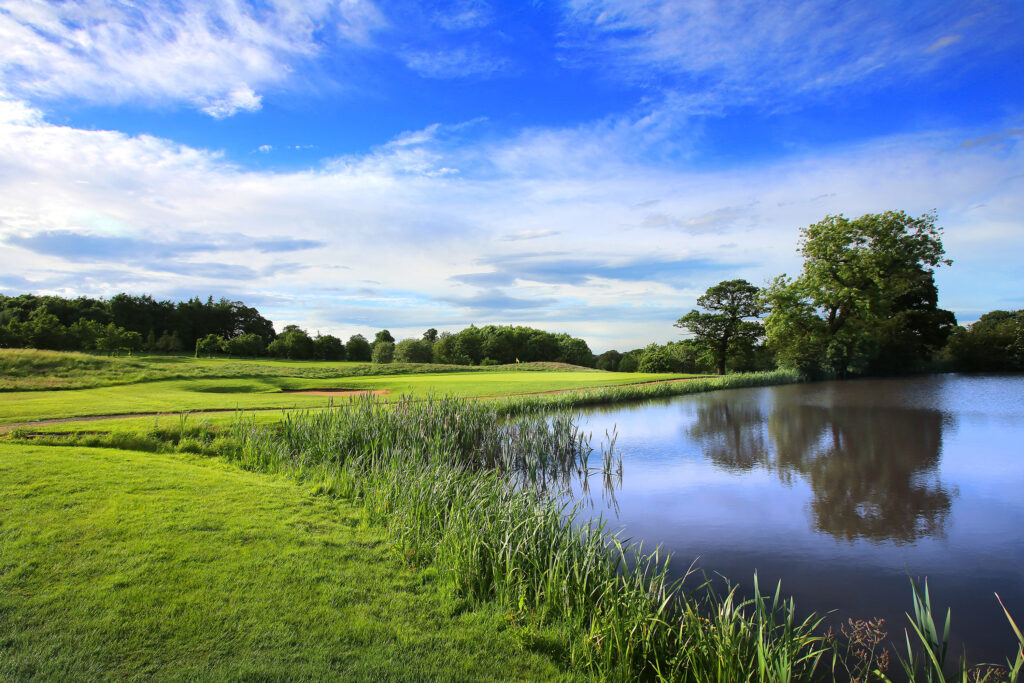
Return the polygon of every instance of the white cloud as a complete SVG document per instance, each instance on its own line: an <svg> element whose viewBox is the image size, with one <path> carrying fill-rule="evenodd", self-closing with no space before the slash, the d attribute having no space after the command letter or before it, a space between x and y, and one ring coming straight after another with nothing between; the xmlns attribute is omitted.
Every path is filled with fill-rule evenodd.
<svg viewBox="0 0 1024 683"><path fill-rule="evenodd" d="M473 322L515 322L585 334L596 351L677 337L671 324L707 286L727 277L744 277L756 283L799 266L795 251L798 229L833 212L854 215L897 208L916 214L937 208L954 267L939 271L942 305L963 311L1007 306L1001 300L1020 296L1014 274L1024 256L1019 216L1024 214L1024 143L1015 135L1000 145L960 145L993 131L948 131L886 139L711 172L654 167L619 153L633 133L642 138L644 127L627 122L568 130L534 130L514 138L480 144L457 139L443 126L406 134L370 154L333 161L312 172L245 171L211 152L151 137L51 125L30 107L0 102L0 271L20 288L107 296L123 289L160 295L227 293L260 302L270 318L344 335L387 327L400 336L419 334L426 325L453 328ZM93 235L90 245L117 238L132 240L129 249L61 259L59 250L32 248L56 233ZM271 247L284 236L320 245L280 254ZM188 249L188 244L207 242L217 249ZM247 240L263 241L265 250L246 248ZM679 263L678 272L667 273L665 263ZM372 279L376 293L359 291ZM161 244L176 253L159 258ZM473 272L483 279L452 279Z"/></svg>
<svg viewBox="0 0 1024 683"><path fill-rule="evenodd" d="M1 0L0 9L0 87L25 98L71 98L104 103L141 102L145 103L184 102L217 118L260 108L261 98L256 89L282 85L301 61L316 57L321 48L317 37L324 34L355 43L366 43L371 32L384 24L381 15L367 0L303 0L299 2L272 1L255 7L239 0L126 3L86 0L46 3L29 0Z"/></svg>
<svg viewBox="0 0 1024 683"><path fill-rule="evenodd" d="M261 107L262 97L246 86L231 91L222 97L212 99L207 106L201 107L201 111L215 118L225 118L233 115L240 110L249 111L258 111Z"/></svg>

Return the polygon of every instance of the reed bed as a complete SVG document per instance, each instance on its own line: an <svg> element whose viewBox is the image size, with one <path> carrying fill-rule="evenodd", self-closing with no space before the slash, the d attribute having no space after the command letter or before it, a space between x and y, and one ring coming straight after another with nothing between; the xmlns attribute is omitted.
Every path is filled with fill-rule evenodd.
<svg viewBox="0 0 1024 683"><path fill-rule="evenodd" d="M611 680L744 680L736 675L762 666L766 674L758 680L776 680L770 672L785 670L790 680L811 680L826 648L824 638L814 635L815 621L796 622L792 605L757 594L751 601L737 601L732 593L720 602L706 584L691 592L668 579L668 559L657 551L649 554L608 532L603 522L582 523L575 504L556 494L574 477L589 475L590 444L569 415L547 415L523 403L514 407L441 398L418 404L407 400L393 406L368 396L352 399L348 410L290 415L278 430L266 429L242 422L235 426L236 450L229 456L244 468L292 473L326 493L361 500L369 520L387 527L403 560L415 566L431 565L470 601L496 601L514 615L564 625L573 666ZM616 462L605 454L600 470L607 471Z"/></svg>

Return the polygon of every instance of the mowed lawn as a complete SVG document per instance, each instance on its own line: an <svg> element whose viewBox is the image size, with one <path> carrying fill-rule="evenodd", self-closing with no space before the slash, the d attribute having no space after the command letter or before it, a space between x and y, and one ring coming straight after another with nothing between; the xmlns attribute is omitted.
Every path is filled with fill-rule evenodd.
<svg viewBox="0 0 1024 683"><path fill-rule="evenodd" d="M526 372L510 371L381 375L327 379L291 377L253 377L205 378L157 381L82 389L0 392L0 425L47 419L140 413L216 410L322 407L328 405L328 397L286 392L315 389L349 391L384 390L391 399L406 394L419 398L432 394L484 397L630 384L688 377L684 375L551 370Z"/></svg>
<svg viewBox="0 0 1024 683"><path fill-rule="evenodd" d="M404 567L376 529L363 527L356 508L314 495L290 481L236 470L218 461L98 449L0 445L0 451L0 680L345 680L362 681L555 680L565 678L557 638L516 628L488 607L470 609L445 591L431 573Z"/></svg>

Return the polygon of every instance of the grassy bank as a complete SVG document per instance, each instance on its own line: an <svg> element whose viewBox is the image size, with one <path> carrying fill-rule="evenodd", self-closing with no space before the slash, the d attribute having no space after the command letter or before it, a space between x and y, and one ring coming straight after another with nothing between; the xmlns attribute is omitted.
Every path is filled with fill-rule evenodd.
<svg viewBox="0 0 1024 683"><path fill-rule="evenodd" d="M80 389L21 391L0 392L0 425L40 420L109 415L215 410L289 409L324 407L337 401L329 397L291 392L325 390L359 392L383 391L396 400L402 394L420 398L440 394L461 396L466 398L493 397L541 392L554 392L660 381L689 376L636 373L615 373L581 370L549 370L535 371L505 370L499 371L425 373L334 378L311 378L288 376L205 378L155 381Z"/></svg>
<svg viewBox="0 0 1024 683"><path fill-rule="evenodd" d="M216 461L96 449L44 448L4 445L0 447L0 613L0 680L467 680L556 680L565 676L555 633L512 626L496 609L466 609L434 571L399 563L380 528L366 526L359 508L311 493L291 481L249 473Z"/></svg>
<svg viewBox="0 0 1024 683"><path fill-rule="evenodd" d="M120 357L74 352L61 352L30 349L0 349L0 391L28 391L90 388L166 380L196 379L273 378L337 379L351 377L400 375L417 373L478 372L542 372L554 370L571 370L581 372L601 372L592 369L558 363L541 362L499 366L468 366L410 363L375 364L364 362L300 361L265 358L195 358L189 355L141 355Z"/></svg>

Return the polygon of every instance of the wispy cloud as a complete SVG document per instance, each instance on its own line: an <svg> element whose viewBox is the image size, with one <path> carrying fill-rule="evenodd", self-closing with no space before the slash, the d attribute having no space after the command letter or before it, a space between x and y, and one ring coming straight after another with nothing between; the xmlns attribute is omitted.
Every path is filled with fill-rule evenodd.
<svg viewBox="0 0 1024 683"><path fill-rule="evenodd" d="M1024 135L1024 128L1009 128L1005 130L979 137L964 140L960 145L962 149L968 149L973 147L989 145L998 146L1004 146L1011 142L1013 138Z"/></svg>
<svg viewBox="0 0 1024 683"><path fill-rule="evenodd" d="M493 10L489 3L484 0L457 0L446 4L444 10L436 12L433 17L436 24L449 31L462 31L476 29L486 26L493 21Z"/></svg>
<svg viewBox="0 0 1024 683"><path fill-rule="evenodd" d="M590 66L599 63L611 73L635 82L655 83L687 93L705 93L724 103L757 103L773 107L802 93L822 93L853 84L878 85L906 75L929 72L939 58L952 58L962 49L998 49L1014 43L1013 35L1021 26L1021 17L1011 3L970 2L896 5L892 3L805 0L783 3L768 3L755 0L732 2L676 2L672 0L568 0L566 4L565 62Z"/></svg>
<svg viewBox="0 0 1024 683"><path fill-rule="evenodd" d="M407 66L424 77L445 79L450 78L487 77L506 69L510 64L508 60L494 55L479 46L471 46L437 50L407 52L404 58Z"/></svg>
<svg viewBox="0 0 1024 683"><path fill-rule="evenodd" d="M66 98L103 103L141 102L145 103L184 102L218 119L262 107L259 89L281 85L296 66L319 55L322 39L364 44L372 31L385 23L381 14L366 0L307 0L297 3L271 2L253 6L243 0L224 0L214 3L193 0L150 2L142 5L91 0L69 0L57 3L5 0L0 7L0 76L7 92L34 98Z"/></svg>
<svg viewBox="0 0 1024 683"><path fill-rule="evenodd" d="M568 254L548 253L541 255L511 255L484 258L483 264L492 268L488 272L454 275L452 279L462 283L484 286L511 285L520 280L548 284L583 285L594 279L659 282L692 287L711 273L733 272L753 265L700 258L668 259L654 257L622 259L579 259Z"/></svg>
<svg viewBox="0 0 1024 683"><path fill-rule="evenodd" d="M560 234L560 231L548 229L540 230L525 230L507 234L500 238L504 241L518 241L538 239Z"/></svg>
<svg viewBox="0 0 1024 683"><path fill-rule="evenodd" d="M961 41L964 37L960 34L950 34L939 37L924 50L927 53L934 53L947 48Z"/></svg>

